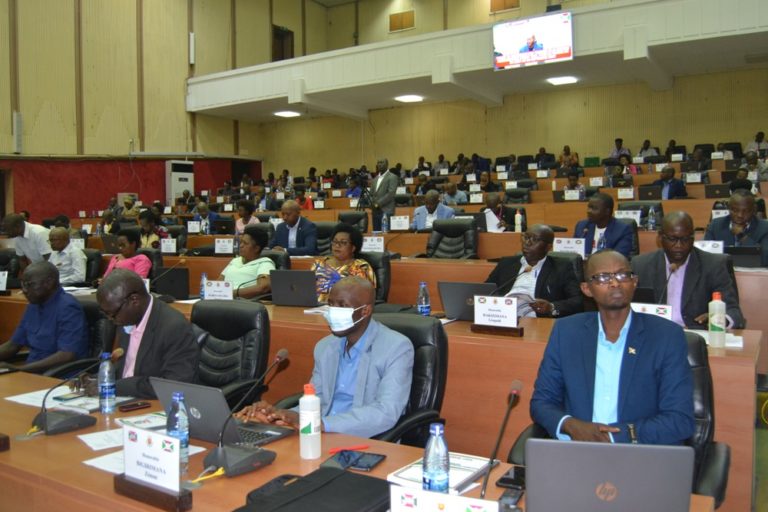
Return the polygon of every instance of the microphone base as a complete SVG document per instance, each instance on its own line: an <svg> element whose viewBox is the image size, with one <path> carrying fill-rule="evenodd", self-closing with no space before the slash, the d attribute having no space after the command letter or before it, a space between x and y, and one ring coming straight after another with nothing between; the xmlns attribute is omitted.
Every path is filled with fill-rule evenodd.
<svg viewBox="0 0 768 512"><path fill-rule="evenodd" d="M90 427L97 423L96 417L71 411L55 411L47 410L38 414L33 421L33 426L45 432L46 435L54 435L82 429Z"/></svg>
<svg viewBox="0 0 768 512"><path fill-rule="evenodd" d="M470 331L477 333L486 334L503 335L517 337L524 337L524 327L511 327L493 326L477 324L474 323L470 325Z"/></svg>
<svg viewBox="0 0 768 512"><path fill-rule="evenodd" d="M275 460L276 456L275 452L259 448L249 448L233 445L226 445L222 446L218 446L214 449L204 458L204 467L214 466L218 468L223 468L226 476L231 477L257 470L270 464Z"/></svg>

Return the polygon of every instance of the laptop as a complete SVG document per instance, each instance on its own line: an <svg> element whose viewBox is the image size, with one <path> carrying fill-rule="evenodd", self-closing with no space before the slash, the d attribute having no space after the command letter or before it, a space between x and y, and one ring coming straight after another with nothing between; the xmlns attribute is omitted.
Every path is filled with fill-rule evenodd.
<svg viewBox="0 0 768 512"><path fill-rule="evenodd" d="M109 234L102 234L101 238L103 246L103 254L121 254L118 246L117 235Z"/></svg>
<svg viewBox="0 0 768 512"><path fill-rule="evenodd" d="M755 268L762 267L762 252L760 246L724 246L724 254L730 254L735 267L740 267Z"/></svg>
<svg viewBox="0 0 768 512"><path fill-rule="evenodd" d="M658 186L650 185L642 185L638 187L638 200L662 200L662 187Z"/></svg>
<svg viewBox="0 0 768 512"><path fill-rule="evenodd" d="M563 190L555 190L557 191L552 191L553 198L553 202L558 203L563 202L565 201L564 192Z"/></svg>
<svg viewBox="0 0 768 512"><path fill-rule="evenodd" d="M270 273L272 301L273 304L279 306L288 306L317 307L316 277L314 272L310 270L272 270Z"/></svg>
<svg viewBox="0 0 768 512"><path fill-rule="evenodd" d="M158 294L170 296L177 300L189 300L189 269L181 267L175 268L159 268L156 272L157 277L150 283L153 290Z"/></svg>
<svg viewBox="0 0 768 512"><path fill-rule="evenodd" d="M573 512L604 512L689 511L694 459L694 448L683 446L573 442L539 439L529 439L525 447L526 473L526 512L568 511Z"/></svg>
<svg viewBox="0 0 768 512"><path fill-rule="evenodd" d="M211 232L215 234L222 235L234 235L235 231L235 223L233 219L228 218L226 219L220 219L214 220L211 224Z"/></svg>
<svg viewBox="0 0 768 512"><path fill-rule="evenodd" d="M710 199L721 199L730 197L730 185L726 183L724 184L708 184L704 186L705 192L705 198Z"/></svg>
<svg viewBox="0 0 768 512"><path fill-rule="evenodd" d="M189 427L190 437L196 439L213 443L217 443L221 429L226 419L232 413L221 389L217 388L181 382L154 377L150 377L151 384L165 412L171 409L173 393L179 391L184 393L184 398L189 414ZM272 425L252 423L241 423L233 419L228 423L223 439L225 443L246 443L250 445L262 445L267 444L294 433L293 429Z"/></svg>
<svg viewBox="0 0 768 512"><path fill-rule="evenodd" d="M446 318L453 320L469 321L474 322L474 295L489 295L497 289L497 285L493 283L444 282L439 280L438 285L438 289Z"/></svg>

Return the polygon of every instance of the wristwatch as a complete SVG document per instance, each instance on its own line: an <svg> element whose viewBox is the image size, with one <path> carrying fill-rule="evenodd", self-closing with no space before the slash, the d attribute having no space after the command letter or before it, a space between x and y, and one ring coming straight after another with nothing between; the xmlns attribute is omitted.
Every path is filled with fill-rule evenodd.
<svg viewBox="0 0 768 512"><path fill-rule="evenodd" d="M555 317L559 316L560 312L559 311L553 303L552 306L551 316Z"/></svg>

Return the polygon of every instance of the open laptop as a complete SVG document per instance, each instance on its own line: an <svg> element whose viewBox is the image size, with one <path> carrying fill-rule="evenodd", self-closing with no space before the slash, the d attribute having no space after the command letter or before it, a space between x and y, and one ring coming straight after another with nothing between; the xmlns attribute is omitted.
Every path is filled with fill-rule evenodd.
<svg viewBox="0 0 768 512"><path fill-rule="evenodd" d="M691 447L655 445L578 442L538 439L529 439L525 447L526 473L526 512L568 511L573 512L605 512L688 511L690 506L694 457L694 451Z"/></svg>
<svg viewBox="0 0 768 512"><path fill-rule="evenodd" d="M705 198L710 199L721 199L730 197L730 185L726 183L722 184L706 184L704 188L705 190Z"/></svg>
<svg viewBox="0 0 768 512"><path fill-rule="evenodd" d="M438 284L438 289L446 318L453 320L474 321L474 295L488 295L495 291L497 287L495 283L442 282L441 280Z"/></svg>
<svg viewBox="0 0 768 512"><path fill-rule="evenodd" d="M642 185L638 187L638 200L662 200L662 187L658 186L650 185Z"/></svg>
<svg viewBox="0 0 768 512"><path fill-rule="evenodd" d="M121 254L118 246L117 235L109 234L103 234L101 237L103 248L103 254Z"/></svg>
<svg viewBox="0 0 768 512"><path fill-rule="evenodd" d="M760 246L724 246L724 254L730 254L735 267L740 267L755 268L762 267L762 252Z"/></svg>
<svg viewBox="0 0 768 512"><path fill-rule="evenodd" d="M151 384L165 412L171 409L173 393L179 391L184 393L184 399L189 415L189 437L217 444L221 429L226 419L232 413L221 389L194 384L186 383L154 377L150 377ZM246 443L250 445L260 445L267 444L294 433L294 429L272 425L253 423L241 423L233 419L228 424L224 434L224 443Z"/></svg>
<svg viewBox="0 0 768 512"><path fill-rule="evenodd" d="M291 306L314 307L318 306L316 287L316 277L314 272L310 270L272 270L270 273L272 300L272 304L280 306Z"/></svg>
<svg viewBox="0 0 768 512"><path fill-rule="evenodd" d="M222 235L234 235L235 231L235 221L230 218L223 218L212 221L211 226L211 232L215 234Z"/></svg>
<svg viewBox="0 0 768 512"><path fill-rule="evenodd" d="M161 295L166 295L171 296L177 300L185 300L189 299L189 268L177 267L179 268L159 268L156 272L157 277L151 283L151 289Z"/></svg>

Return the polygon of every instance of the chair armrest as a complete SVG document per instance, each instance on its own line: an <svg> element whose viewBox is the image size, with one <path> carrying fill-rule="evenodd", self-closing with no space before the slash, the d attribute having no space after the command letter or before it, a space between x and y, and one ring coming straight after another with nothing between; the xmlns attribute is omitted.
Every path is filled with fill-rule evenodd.
<svg viewBox="0 0 768 512"><path fill-rule="evenodd" d="M52 377L61 379L72 376L77 373L96 363L99 360L95 358L89 358L70 362L50 368L43 373L44 376Z"/></svg>
<svg viewBox="0 0 768 512"><path fill-rule="evenodd" d="M285 397L274 404L274 407L278 409L290 409L294 408L298 406L299 400L303 395L302 393L297 393L292 395Z"/></svg>
<svg viewBox="0 0 768 512"><path fill-rule="evenodd" d="M244 381L240 381L228 384L223 387L222 391L230 407L235 405L245 396L256 381L256 378ZM251 393L245 403L247 405L260 400L262 394L267 391L268 387L264 385L260 385Z"/></svg>
<svg viewBox="0 0 768 512"><path fill-rule="evenodd" d="M728 477L730 462L730 447L724 443L712 442L708 448L705 455L700 464L698 477L693 490L694 493L709 496L715 499L715 508L718 508L724 500L728 481Z"/></svg>
<svg viewBox="0 0 768 512"><path fill-rule="evenodd" d="M547 431L541 426L539 424L533 423L526 428L518 437L515 441L507 457L507 462L512 464L525 466L525 445L528 439L534 438L539 439L549 439L550 437Z"/></svg>
<svg viewBox="0 0 768 512"><path fill-rule="evenodd" d="M426 253L416 253L412 255L411 254L410 258L427 258L427 257Z"/></svg>
<svg viewBox="0 0 768 512"><path fill-rule="evenodd" d="M375 436L374 439L389 442L397 442L409 431L416 428L426 426L434 422L446 423L444 419L440 418L438 410L426 409L412 412L412 413L402 417L393 428Z"/></svg>

